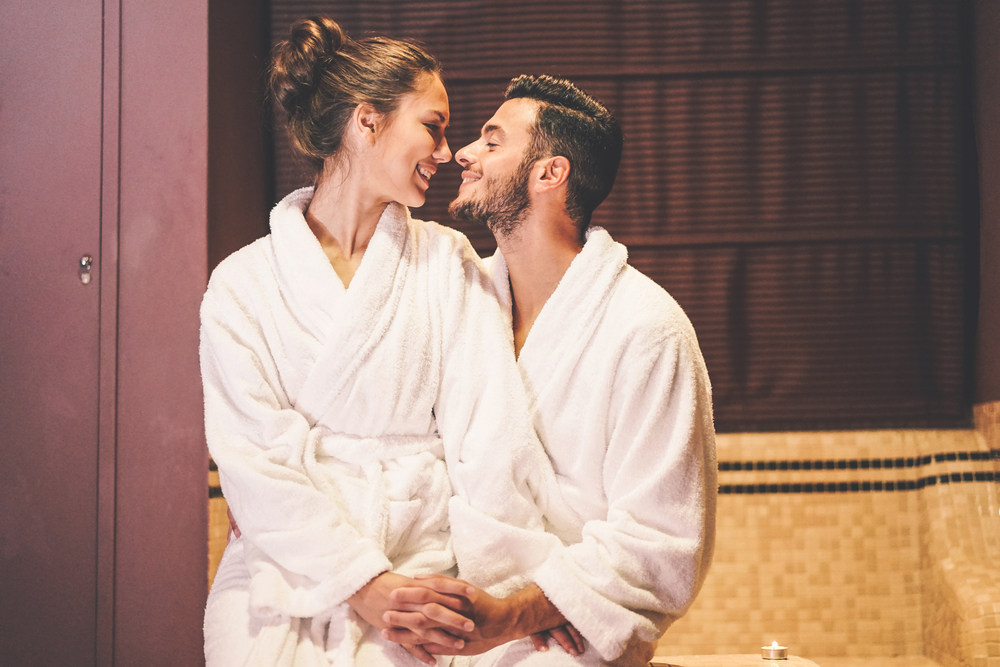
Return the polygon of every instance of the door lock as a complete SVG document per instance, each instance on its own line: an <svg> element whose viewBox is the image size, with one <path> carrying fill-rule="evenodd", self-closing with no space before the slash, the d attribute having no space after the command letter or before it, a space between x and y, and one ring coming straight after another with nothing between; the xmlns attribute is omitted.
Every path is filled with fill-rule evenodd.
<svg viewBox="0 0 1000 667"><path fill-rule="evenodd" d="M89 255L83 255L79 261L79 277L82 284L86 285L90 283L91 279L91 269L93 262L93 258Z"/></svg>

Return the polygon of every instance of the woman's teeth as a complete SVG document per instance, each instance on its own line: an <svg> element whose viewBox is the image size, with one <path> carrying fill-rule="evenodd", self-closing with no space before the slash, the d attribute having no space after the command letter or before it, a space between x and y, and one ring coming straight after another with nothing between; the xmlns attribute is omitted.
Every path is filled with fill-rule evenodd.
<svg viewBox="0 0 1000 667"><path fill-rule="evenodd" d="M428 170L422 167L418 167L418 173L426 179L430 180L433 174Z"/></svg>

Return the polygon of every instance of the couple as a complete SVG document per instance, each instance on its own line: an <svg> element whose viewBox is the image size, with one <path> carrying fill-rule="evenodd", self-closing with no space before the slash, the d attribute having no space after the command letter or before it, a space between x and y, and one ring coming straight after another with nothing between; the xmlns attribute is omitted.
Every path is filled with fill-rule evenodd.
<svg viewBox="0 0 1000 667"><path fill-rule="evenodd" d="M327 17L301 20L275 52L270 81L295 144L317 167L315 186L291 193L271 212L271 234L232 255L214 271L202 307L202 359L208 444L241 536L228 545L207 603L205 626L207 665L404 665L408 664L643 665L651 657L655 641L689 606L704 579L714 543L716 472L709 382L694 332L678 305L660 288L626 264L626 249L588 221L612 187L621 151L621 133L607 109L568 82L544 76L518 76L478 139L454 156L465 171L452 216L486 223L496 236L499 251L485 266L458 231L410 218L408 207L420 207L438 165L452 159L445 135L450 109L436 60L417 44L382 38L350 39Z"/></svg>

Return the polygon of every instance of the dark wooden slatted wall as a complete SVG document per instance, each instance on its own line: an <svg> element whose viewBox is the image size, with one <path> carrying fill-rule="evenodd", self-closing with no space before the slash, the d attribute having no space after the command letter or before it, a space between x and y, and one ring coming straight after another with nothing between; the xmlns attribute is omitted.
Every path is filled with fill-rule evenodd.
<svg viewBox="0 0 1000 667"><path fill-rule="evenodd" d="M965 214L963 122L967 114L962 67L963 3L925 0L789 0L713 2L606 1L497 2L273 0L273 34L282 35L297 17L328 13L356 37L366 33L413 37L426 43L445 65L454 121L448 135L455 150L471 140L499 104L508 79L523 72L566 75L607 103L622 121L627 141L616 189L594 217L630 248L631 263L672 292L695 323L714 385L719 430L965 425L968 418L966 243L972 243ZM452 162L435 177L426 206L415 215L448 222L446 208L457 187L459 170ZM305 182L283 137L276 133L277 189L279 196ZM492 239L485 229L462 228L482 251L492 250Z"/></svg>

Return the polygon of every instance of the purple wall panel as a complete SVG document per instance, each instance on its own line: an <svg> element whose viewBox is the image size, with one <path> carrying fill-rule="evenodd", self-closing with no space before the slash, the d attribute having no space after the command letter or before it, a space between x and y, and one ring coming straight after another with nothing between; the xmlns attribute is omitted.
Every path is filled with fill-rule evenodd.
<svg viewBox="0 0 1000 667"><path fill-rule="evenodd" d="M0 3L0 217L0 665L92 664L95 654L97 463L98 425L98 314L101 277L100 235L101 193L101 2L66 0L56 3L42 24L36 11L24 3ZM82 284L78 274L80 257L87 254L96 259L90 284ZM38 30L44 28L44 48L39 48Z"/></svg>
<svg viewBox="0 0 1000 667"><path fill-rule="evenodd" d="M126 0L121 7L121 121L117 496L115 644L115 665L194 665L202 661L202 616L207 587L207 454L204 442L201 389L198 362L198 309L207 279L207 0L181 0L165 3L149 0Z"/></svg>

